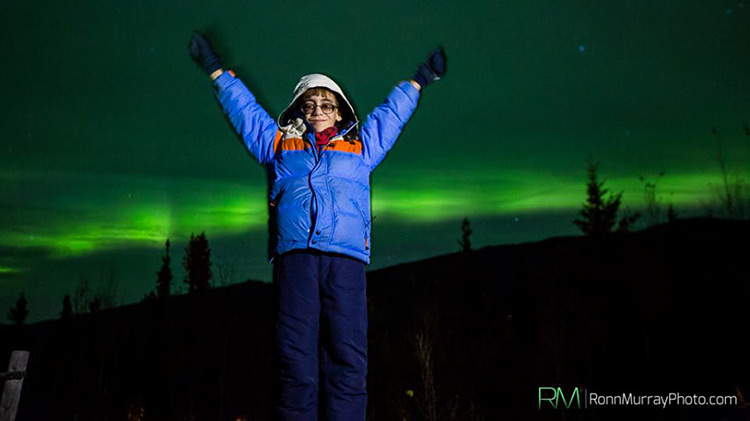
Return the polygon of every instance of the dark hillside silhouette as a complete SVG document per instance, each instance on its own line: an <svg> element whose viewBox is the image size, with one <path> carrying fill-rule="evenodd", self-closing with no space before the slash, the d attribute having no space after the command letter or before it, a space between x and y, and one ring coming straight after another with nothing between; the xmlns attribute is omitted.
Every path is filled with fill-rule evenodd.
<svg viewBox="0 0 750 421"><path fill-rule="evenodd" d="M747 419L748 408L669 409L635 408L628 410L597 409L561 411L536 409L539 386L577 385L603 392L718 394L725 395L750 394L750 346L747 341L750 289L744 244L750 234L750 222L709 219L680 219L639 232L613 235L602 239L587 237L561 237L533 243L487 247L368 272L370 326L369 415L372 420L425 419L489 420L504 419L627 420L664 420ZM7 359L12 348L32 351L17 419L126 419L128 411L144 411L145 419L225 419L269 420L273 393L273 287L266 283L248 282L206 291L200 302L200 314L195 314L196 298L185 295L167 297L164 307L147 302L56 321L23 326L0 325L0 359Z"/></svg>

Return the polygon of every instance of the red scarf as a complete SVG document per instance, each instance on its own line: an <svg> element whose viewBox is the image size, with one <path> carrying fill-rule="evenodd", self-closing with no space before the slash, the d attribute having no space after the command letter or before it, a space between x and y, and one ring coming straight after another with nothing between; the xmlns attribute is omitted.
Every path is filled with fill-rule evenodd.
<svg viewBox="0 0 750 421"><path fill-rule="evenodd" d="M335 136L338 132L336 125L331 127L323 130L323 131L315 133L316 144L319 152L320 153L321 148L328 143L329 139Z"/></svg>

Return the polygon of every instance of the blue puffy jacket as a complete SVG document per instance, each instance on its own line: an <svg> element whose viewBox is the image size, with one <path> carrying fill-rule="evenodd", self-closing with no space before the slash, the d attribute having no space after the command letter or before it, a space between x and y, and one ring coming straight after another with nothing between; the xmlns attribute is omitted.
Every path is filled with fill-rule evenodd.
<svg viewBox="0 0 750 421"><path fill-rule="evenodd" d="M338 85L324 75L306 75L298 84L291 104L281 115L278 123L271 118L244 84L230 72L225 72L215 80L216 94L226 114L249 152L268 169L269 188L269 260L290 250L310 248L352 256L369 264L371 243L370 175L396 141L403 127L417 107L419 92L408 82L403 82L394 88L384 103L373 111L359 130L356 114ZM337 93L344 103L339 104L345 117L349 115L351 121L344 121L341 130L318 153L313 132L293 113L296 101L306 89L323 86Z"/></svg>

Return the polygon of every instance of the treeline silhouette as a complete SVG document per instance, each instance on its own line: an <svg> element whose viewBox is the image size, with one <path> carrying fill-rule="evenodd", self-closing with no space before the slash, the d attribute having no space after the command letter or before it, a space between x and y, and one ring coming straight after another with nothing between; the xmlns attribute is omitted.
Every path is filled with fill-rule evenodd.
<svg viewBox="0 0 750 421"><path fill-rule="evenodd" d="M635 232L596 237L560 237L537 242L464 251L368 272L369 318L369 420L608 419L746 419L749 410L728 407L655 409L538 410L538 388L546 386L581 386L601 392L666 393L733 395L750 394L750 346L746 340L750 292L744 243L750 233L750 222L713 219L685 219ZM136 420L271 420L274 391L273 356L274 285L251 281L194 294L178 295L74 317L27 326L0 326L0 356L6 360L13 348L32 351L17 419Z"/></svg>

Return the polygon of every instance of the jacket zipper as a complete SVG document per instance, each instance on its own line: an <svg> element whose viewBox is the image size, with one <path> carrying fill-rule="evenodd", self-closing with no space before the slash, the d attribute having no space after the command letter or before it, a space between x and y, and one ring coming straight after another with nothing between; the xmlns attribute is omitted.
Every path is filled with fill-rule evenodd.
<svg viewBox="0 0 750 421"><path fill-rule="evenodd" d="M312 195L311 200L310 209L311 227L308 236L308 241L310 241L315 234L316 231L317 213L313 221L313 204L315 204L316 211L319 207L317 203L317 198L312 183L312 173L317 169L320 164L320 155L332 140L339 137L342 137L354 128L357 124L353 124L341 133L336 135L334 138L330 139L328 143L322 147L320 153L318 152L317 145L314 141L314 133L313 136L313 141L310 141L310 137L307 132L304 135L306 140L311 144L315 160L315 164L314 166L308 175L308 184ZM367 245L367 238L365 238L366 248L370 248ZM313 245L315 240L313 238Z"/></svg>
<svg viewBox="0 0 750 421"><path fill-rule="evenodd" d="M315 160L315 164L311 170L308 175L308 184L311 192L310 213L310 231L308 234L308 241L310 241L315 234L316 227L317 215L313 216L313 205L317 210L317 198L312 183L312 175L314 171L319 165L319 158L317 149L317 145L313 142L311 142L312 149ZM305 137L309 143L310 141L308 134L306 132Z"/></svg>

